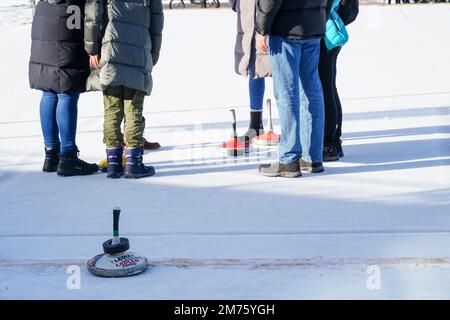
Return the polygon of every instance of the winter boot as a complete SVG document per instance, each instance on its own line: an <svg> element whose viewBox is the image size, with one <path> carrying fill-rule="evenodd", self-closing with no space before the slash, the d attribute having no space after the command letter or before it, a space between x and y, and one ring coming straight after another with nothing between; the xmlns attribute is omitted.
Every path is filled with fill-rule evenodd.
<svg viewBox="0 0 450 320"><path fill-rule="evenodd" d="M123 150L122 146L117 148L107 148L106 151L108 164L107 167L107 177L110 178L115 179L119 178L124 174L124 170L122 160L123 154Z"/></svg>
<svg viewBox="0 0 450 320"><path fill-rule="evenodd" d="M264 176L271 177L280 177L291 178L300 177L302 174L300 170L300 166L299 161L289 164L285 164L277 162L269 164L262 164L259 168L259 173Z"/></svg>
<svg viewBox="0 0 450 320"><path fill-rule="evenodd" d="M144 150L149 151L153 151L157 150L161 148L161 145L157 142L151 142L147 141L144 137Z"/></svg>
<svg viewBox="0 0 450 320"><path fill-rule="evenodd" d="M125 174L125 178L137 179L152 176L155 174L155 169L150 166L145 166L142 161L143 161L143 148L141 147L139 148L126 148L125 151L126 161Z"/></svg>
<svg viewBox="0 0 450 320"><path fill-rule="evenodd" d="M61 153L59 165L56 173L60 176L66 176L64 177L73 176L77 176L90 175L98 171L99 167L95 164L90 164L78 158L79 150L75 147L73 150L67 151Z"/></svg>
<svg viewBox="0 0 450 320"><path fill-rule="evenodd" d="M344 154L342 146L342 141L340 140L339 139L336 143L336 148L339 158L345 157L344 156Z"/></svg>
<svg viewBox="0 0 450 320"><path fill-rule="evenodd" d="M339 155L337 150L335 146L331 146L329 147L325 146L323 150L323 161L327 162L338 161L339 159Z"/></svg>
<svg viewBox="0 0 450 320"><path fill-rule="evenodd" d="M242 136L238 137L240 141L244 141L249 143L257 136L264 134L264 130L263 123L262 119L263 113L262 111L251 111L250 114L250 123L249 128L246 133Z"/></svg>
<svg viewBox="0 0 450 320"><path fill-rule="evenodd" d="M52 173L57 171L60 159L60 152L59 148L49 149L45 148L45 159L43 167L43 171L46 172Z"/></svg>

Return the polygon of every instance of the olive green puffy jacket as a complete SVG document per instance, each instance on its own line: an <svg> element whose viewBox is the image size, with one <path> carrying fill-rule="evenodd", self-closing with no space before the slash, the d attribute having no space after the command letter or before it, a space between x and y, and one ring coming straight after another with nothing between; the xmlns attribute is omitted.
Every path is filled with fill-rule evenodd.
<svg viewBox="0 0 450 320"><path fill-rule="evenodd" d="M164 22L162 0L87 0L85 8L85 49L89 55L100 54L100 62L101 68L93 71L88 79L87 90L103 90L109 86L122 86L146 92L149 96L152 90L152 68L158 61L162 40L162 33Z"/></svg>

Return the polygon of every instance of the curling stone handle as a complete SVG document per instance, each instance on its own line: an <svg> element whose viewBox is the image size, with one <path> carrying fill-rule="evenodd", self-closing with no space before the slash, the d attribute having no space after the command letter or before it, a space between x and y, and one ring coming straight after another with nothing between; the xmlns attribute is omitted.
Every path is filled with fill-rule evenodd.
<svg viewBox="0 0 450 320"><path fill-rule="evenodd" d="M119 226L119 222L121 210L121 209L117 207L113 209L113 237L112 244L115 245L120 244Z"/></svg>
<svg viewBox="0 0 450 320"><path fill-rule="evenodd" d="M232 120L233 136L233 137L237 137L237 127L236 114L235 109L230 109L230 112Z"/></svg>
<svg viewBox="0 0 450 320"><path fill-rule="evenodd" d="M273 131L272 113L272 108L271 99L267 99L268 118L268 126L270 131Z"/></svg>

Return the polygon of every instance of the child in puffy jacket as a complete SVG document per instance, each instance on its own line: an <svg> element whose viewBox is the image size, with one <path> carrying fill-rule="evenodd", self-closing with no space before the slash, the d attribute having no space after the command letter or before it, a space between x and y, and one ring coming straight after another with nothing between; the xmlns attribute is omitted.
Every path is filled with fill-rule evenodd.
<svg viewBox="0 0 450 320"><path fill-rule="evenodd" d="M103 90L104 100L104 140L108 162L107 173L107 178L120 178L123 174L127 178L140 178L155 175L154 167L143 165L143 157L145 118L142 116L145 96L151 94L153 82L152 77L152 70L158 61L161 47L163 24L164 23L162 0L87 0L85 10L86 17L85 26L85 48L90 57L90 65L94 70L88 81L88 90ZM120 130L124 117L126 117L125 138ZM124 150L126 161L125 169L122 164L122 157ZM122 148L126 139L126 149Z"/></svg>

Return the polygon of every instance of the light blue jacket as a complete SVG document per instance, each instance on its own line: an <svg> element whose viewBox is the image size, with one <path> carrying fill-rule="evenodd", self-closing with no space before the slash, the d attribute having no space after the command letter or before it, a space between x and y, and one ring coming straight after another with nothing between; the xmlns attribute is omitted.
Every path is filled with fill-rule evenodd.
<svg viewBox="0 0 450 320"><path fill-rule="evenodd" d="M342 20L337 13L341 0L334 0L331 11L330 17L326 25L325 43L327 48L329 51L338 46L344 46L348 42L349 38L345 25Z"/></svg>

